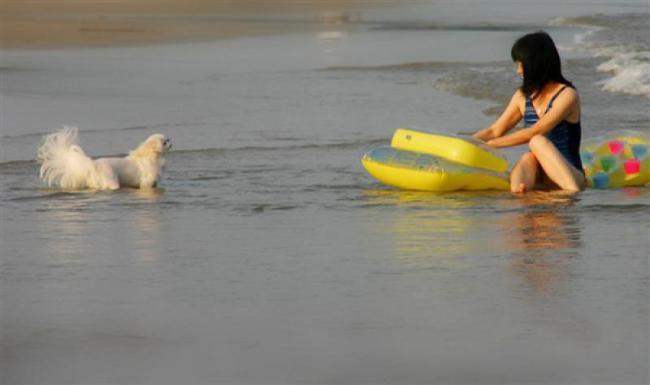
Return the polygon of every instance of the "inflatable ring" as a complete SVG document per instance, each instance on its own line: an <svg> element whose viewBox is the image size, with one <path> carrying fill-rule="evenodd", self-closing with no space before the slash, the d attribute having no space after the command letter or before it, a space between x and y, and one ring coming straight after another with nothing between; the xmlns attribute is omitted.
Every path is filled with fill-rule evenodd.
<svg viewBox="0 0 650 385"><path fill-rule="evenodd" d="M623 131L616 135L605 137L598 137L585 142L581 149L581 158L589 186L596 188L616 188L647 185L650 181L650 135L633 131Z"/></svg>
<svg viewBox="0 0 650 385"><path fill-rule="evenodd" d="M397 129L391 142L391 147L380 147L372 150L365 154L361 161L368 173L384 184L406 190L435 191L480 190L509 190L509 176L505 171L508 166L506 158L490 148L456 136L437 134L431 134L405 129Z"/></svg>
<svg viewBox="0 0 650 385"><path fill-rule="evenodd" d="M505 172L508 168L509 164L505 157L486 145L470 137L462 137L444 134L434 134L422 132L410 129L400 128L395 131L391 141L391 147L397 149L422 153L436 156L467 166L485 169L500 172Z"/></svg>
<svg viewBox="0 0 650 385"><path fill-rule="evenodd" d="M368 173L385 184L407 190L440 191L469 190L509 190L508 162L504 156L487 146L470 138L441 134L430 134L410 129L400 128L394 133L390 147L381 147L370 151L363 156L362 163ZM633 131L620 131L615 135L600 137L584 141L580 154L589 187L596 188L615 188L650 185L650 135Z"/></svg>

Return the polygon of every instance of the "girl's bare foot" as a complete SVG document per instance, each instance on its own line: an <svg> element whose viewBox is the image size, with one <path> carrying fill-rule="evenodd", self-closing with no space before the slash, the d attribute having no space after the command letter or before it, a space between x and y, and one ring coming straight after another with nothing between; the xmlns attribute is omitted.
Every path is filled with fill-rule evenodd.
<svg viewBox="0 0 650 385"><path fill-rule="evenodd" d="M526 186L524 182L520 183L518 187L515 191L517 193L522 193L520 194L526 193Z"/></svg>

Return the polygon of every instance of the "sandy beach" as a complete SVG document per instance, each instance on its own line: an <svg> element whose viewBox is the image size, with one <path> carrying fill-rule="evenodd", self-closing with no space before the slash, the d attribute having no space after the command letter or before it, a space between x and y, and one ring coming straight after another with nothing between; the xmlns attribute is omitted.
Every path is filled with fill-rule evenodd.
<svg viewBox="0 0 650 385"><path fill-rule="evenodd" d="M358 10L367 7L395 5L397 1L338 0L332 1L286 0L270 1L248 0L241 1L197 0L186 1L176 0L161 1L143 0L132 1L120 0L95 2L91 1L41 0L28 1L2 0L0 4L0 48L6 49L138 45L172 42L202 41L243 36L253 36L277 34L325 28L329 25L349 21L356 18Z"/></svg>

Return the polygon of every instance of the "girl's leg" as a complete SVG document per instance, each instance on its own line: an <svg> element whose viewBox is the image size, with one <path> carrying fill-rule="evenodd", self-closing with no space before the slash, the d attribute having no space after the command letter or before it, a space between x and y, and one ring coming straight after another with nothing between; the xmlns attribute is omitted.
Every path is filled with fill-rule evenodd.
<svg viewBox="0 0 650 385"><path fill-rule="evenodd" d="M545 136L537 135L530 140L529 147L532 153L542 168L547 177L563 190L576 191L580 191L584 188L585 182L585 178L583 174L568 162L552 143Z"/></svg>
<svg viewBox="0 0 650 385"><path fill-rule="evenodd" d="M535 157L530 151L529 153L524 154L513 168L510 175L510 184L511 192L516 193L523 193L534 188L537 178L538 166L538 162Z"/></svg>

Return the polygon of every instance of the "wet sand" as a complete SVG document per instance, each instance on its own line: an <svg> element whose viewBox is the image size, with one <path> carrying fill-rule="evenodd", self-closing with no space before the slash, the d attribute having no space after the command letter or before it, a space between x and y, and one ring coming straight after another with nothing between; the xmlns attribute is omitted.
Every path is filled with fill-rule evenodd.
<svg viewBox="0 0 650 385"><path fill-rule="evenodd" d="M100 2L55 0L47 1L32 1L2 0L0 4L0 48L6 49L138 45L172 42L202 41L245 36L252 36L287 33L324 28L331 24L347 22L358 18L358 9L396 4L394 0L375 1L351 0L320 1L298 0L261 1L251 0L238 1L180 0L157 1L147 0L126 1L122 0Z"/></svg>

